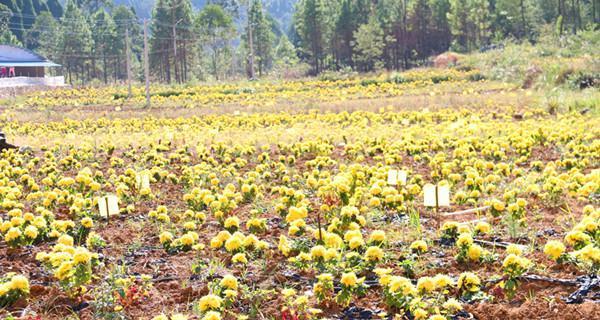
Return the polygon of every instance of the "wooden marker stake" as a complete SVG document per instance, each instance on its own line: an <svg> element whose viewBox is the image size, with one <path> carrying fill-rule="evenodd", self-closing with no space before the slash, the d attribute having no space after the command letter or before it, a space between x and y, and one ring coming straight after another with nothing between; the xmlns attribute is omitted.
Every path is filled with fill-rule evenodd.
<svg viewBox="0 0 600 320"><path fill-rule="evenodd" d="M110 222L110 220L109 203L107 195L106 197L104 197L106 205L106 210L107 224L111 223Z"/></svg>
<svg viewBox="0 0 600 320"><path fill-rule="evenodd" d="M441 186L437 184L431 184L429 183L424 186L423 190L424 194L424 206L427 207L433 208L434 212L434 218L439 225L441 215L440 210L440 206L450 207L449 191L449 187L445 186Z"/></svg>
<svg viewBox="0 0 600 320"><path fill-rule="evenodd" d="M437 183L435 186L435 204L436 216L439 209L439 191Z"/></svg>
<svg viewBox="0 0 600 320"><path fill-rule="evenodd" d="M317 220L319 231L319 240L320 244L323 244L322 233L321 227L320 210L317 213Z"/></svg>
<svg viewBox="0 0 600 320"><path fill-rule="evenodd" d="M434 215L436 223L436 229L439 229L441 224L439 212L439 191L438 184L435 184L435 215Z"/></svg>

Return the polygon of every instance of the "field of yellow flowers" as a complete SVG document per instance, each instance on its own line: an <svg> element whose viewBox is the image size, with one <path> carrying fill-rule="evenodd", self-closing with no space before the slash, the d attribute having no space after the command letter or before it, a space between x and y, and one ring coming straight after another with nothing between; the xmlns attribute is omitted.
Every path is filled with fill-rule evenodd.
<svg viewBox="0 0 600 320"><path fill-rule="evenodd" d="M256 84L252 91L238 85L170 89L177 94L152 97L154 103L165 108L217 108L224 100L243 111L169 117L150 111L133 116L116 116L119 110L107 111L108 116L50 121L24 121L11 119L17 109L79 107L94 111L97 106L118 106L120 97L107 89L68 89L30 95L24 105L4 109L0 125L9 140L31 148L3 151L0 161L0 317L20 319L433 319L595 319L600 312L600 120L595 109L590 112L552 112L536 105L504 105L487 99L482 90L480 106L403 110L392 105L374 110L273 110L268 107L290 100L333 102L340 98L366 103L386 95L410 94L428 96L436 90L476 93L482 87L509 90L508 84L482 82L474 72L423 70L385 78L296 83ZM265 111L244 112L244 106L265 104ZM134 98L143 101L143 93L137 89Z"/></svg>
<svg viewBox="0 0 600 320"><path fill-rule="evenodd" d="M439 92L463 92L466 83L471 83L470 92L502 90L509 87L503 83L482 81L484 77L477 70L461 71L453 69L425 69L416 71L410 71L399 74L385 74L368 78L361 77L326 79L307 79L303 80L246 82L195 86L191 85L183 86L153 85L151 89L152 100L155 105L184 108L219 108L229 105L240 107L260 106L260 108L282 104L292 101L308 103L343 101L358 99L366 99L435 93L431 86L440 85ZM95 88L91 87L75 89L66 88L28 95L20 105L21 108L48 108L59 107L63 110L85 106L128 106L143 105L145 101L145 86L132 87L132 97L128 100L128 91L125 86Z"/></svg>

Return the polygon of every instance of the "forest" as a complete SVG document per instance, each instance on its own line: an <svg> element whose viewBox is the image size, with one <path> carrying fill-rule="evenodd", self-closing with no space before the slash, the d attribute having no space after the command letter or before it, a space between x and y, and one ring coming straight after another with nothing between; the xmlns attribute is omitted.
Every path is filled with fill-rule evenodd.
<svg viewBox="0 0 600 320"><path fill-rule="evenodd" d="M271 76L280 77L294 77L319 74L325 71L348 71L369 72L379 70L402 70L429 64L433 56L449 50L462 53L487 50L509 42L535 42L544 35L560 36L598 29L600 20L600 1L596 0L368 0L301 0L297 1L227 0L194 1L188 0L165 0L133 2L104 0L1 0L0 5L0 42L22 46L35 51L62 65L68 82L72 84L107 83L121 82L127 78L127 56L135 79L143 79L144 23L147 31L150 69L153 81L177 83Z"/></svg>

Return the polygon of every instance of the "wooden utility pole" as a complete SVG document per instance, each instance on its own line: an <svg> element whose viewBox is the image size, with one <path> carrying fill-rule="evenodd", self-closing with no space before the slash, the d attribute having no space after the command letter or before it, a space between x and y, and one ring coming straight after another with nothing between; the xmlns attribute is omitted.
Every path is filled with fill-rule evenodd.
<svg viewBox="0 0 600 320"><path fill-rule="evenodd" d="M126 30L126 64L127 72L128 92L128 98L132 97L131 76L132 78L131 69L131 64L130 57L131 59L130 48L129 29L127 25Z"/></svg>
<svg viewBox="0 0 600 320"><path fill-rule="evenodd" d="M145 79L146 101L146 107L150 107L150 85L149 72L150 74L149 67L149 63L148 40L148 22L145 18L144 23L144 63Z"/></svg>

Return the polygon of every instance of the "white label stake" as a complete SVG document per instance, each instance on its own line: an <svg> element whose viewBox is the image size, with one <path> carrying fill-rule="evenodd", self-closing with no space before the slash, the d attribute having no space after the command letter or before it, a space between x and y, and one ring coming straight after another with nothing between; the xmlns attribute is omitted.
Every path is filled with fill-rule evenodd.
<svg viewBox="0 0 600 320"><path fill-rule="evenodd" d="M399 184L401 185L405 185L407 180L407 172L404 170L400 170L390 169L388 172L387 181L388 185L393 185L395 186Z"/></svg>
<svg viewBox="0 0 600 320"><path fill-rule="evenodd" d="M108 195L106 196L98 199L98 205L100 216L100 217L105 218L109 220L110 216L120 215L119 214L118 198L116 196L112 195Z"/></svg>
<svg viewBox="0 0 600 320"><path fill-rule="evenodd" d="M144 189L149 188L150 186L150 181L149 176L147 172L141 172L136 175L136 187L138 191Z"/></svg>
<svg viewBox="0 0 600 320"><path fill-rule="evenodd" d="M388 185L397 185L398 171L392 169L388 171L387 181Z"/></svg>
<svg viewBox="0 0 600 320"><path fill-rule="evenodd" d="M424 197L424 206L429 207L435 207L437 208L443 206L450 206L450 193L449 186L445 185L439 186L431 184L427 184L423 187Z"/></svg>

